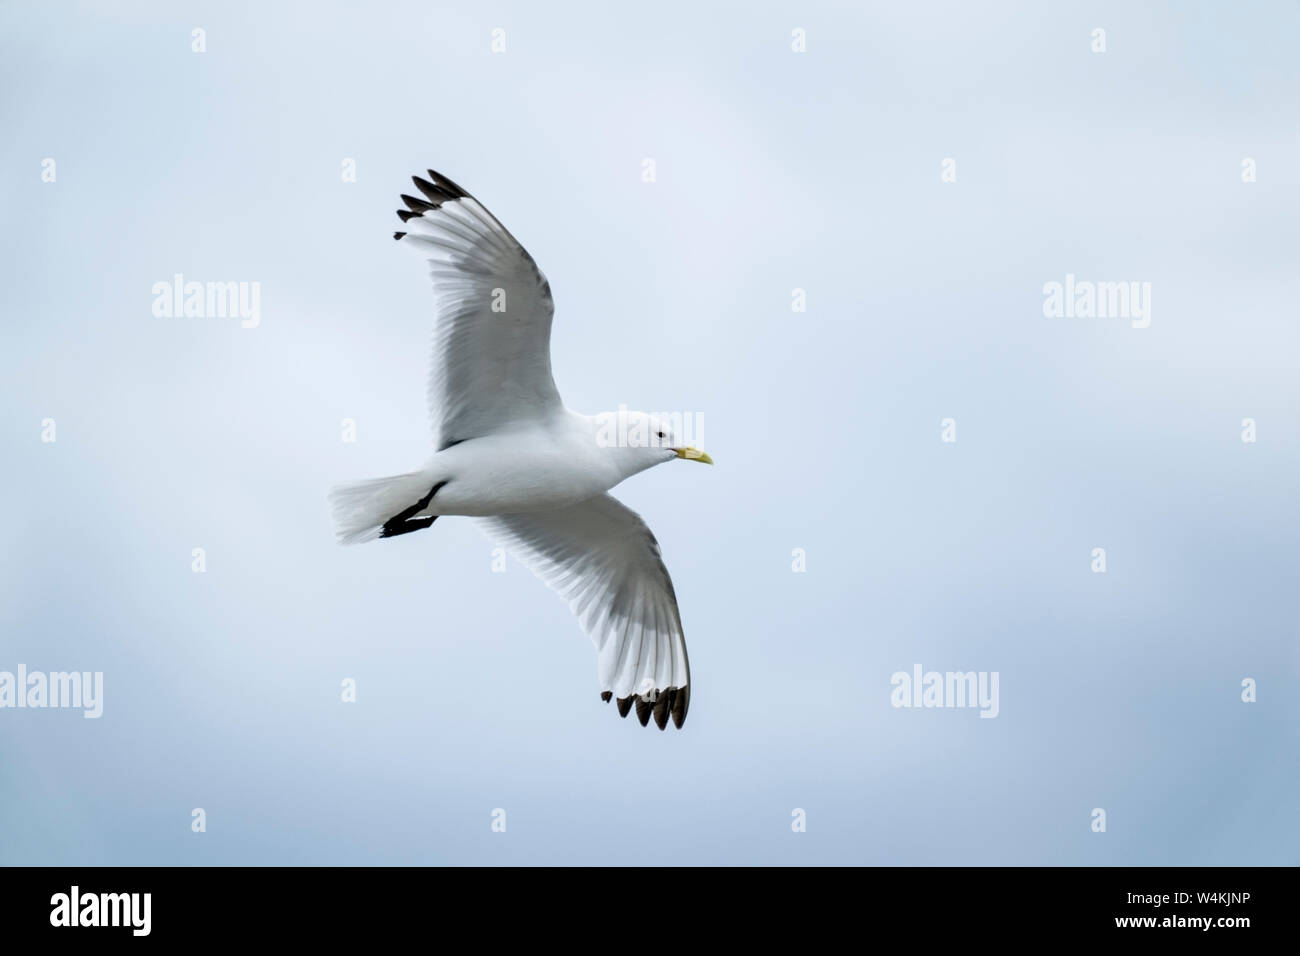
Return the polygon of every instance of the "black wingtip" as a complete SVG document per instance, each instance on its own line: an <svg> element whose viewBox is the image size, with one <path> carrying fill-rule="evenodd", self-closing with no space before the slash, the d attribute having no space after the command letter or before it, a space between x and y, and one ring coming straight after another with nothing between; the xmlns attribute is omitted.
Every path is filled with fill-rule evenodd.
<svg viewBox="0 0 1300 956"><path fill-rule="evenodd" d="M656 724L662 732L666 728L669 717L672 697L675 693L675 689L670 689L660 693L658 698L653 707L653 716Z"/></svg>
<svg viewBox="0 0 1300 956"><path fill-rule="evenodd" d="M429 170L427 180L419 176L412 176L412 181L425 199L402 193L401 198L408 208L404 210L397 210L397 214L404 223L414 218L418 218L428 212L436 210L446 203L469 197L468 193L453 181L433 170ZM407 233L398 231L393 238L399 240Z"/></svg>
<svg viewBox="0 0 1300 956"><path fill-rule="evenodd" d="M642 726L648 726L651 716L660 730L665 730L670 719L677 730L683 727L689 707L690 687L669 687L658 692L653 700L634 694L616 700L620 717L626 718L635 704L637 717ZM613 698L611 691L603 691L600 698L606 702Z"/></svg>
<svg viewBox="0 0 1300 956"><path fill-rule="evenodd" d="M436 181L431 182L418 176L413 176L412 181L429 202L430 208L436 209L444 203L461 198L465 194L457 189L448 189L445 185L441 185L436 182L441 178L431 172L431 177Z"/></svg>
<svg viewBox="0 0 1300 956"><path fill-rule="evenodd" d="M427 173L430 179L442 189L452 194L456 198L463 198L469 196L468 192L463 188L446 176L431 169L427 169Z"/></svg>
<svg viewBox="0 0 1300 956"><path fill-rule="evenodd" d="M401 198L408 208L417 214L437 209L439 206L423 200L406 194L401 194Z"/></svg>

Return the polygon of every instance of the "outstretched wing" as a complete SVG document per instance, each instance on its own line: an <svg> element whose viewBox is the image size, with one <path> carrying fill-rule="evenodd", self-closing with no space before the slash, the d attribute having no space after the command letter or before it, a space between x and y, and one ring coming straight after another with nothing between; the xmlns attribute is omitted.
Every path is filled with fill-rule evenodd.
<svg viewBox="0 0 1300 956"><path fill-rule="evenodd" d="M606 493L565 509L482 519L485 529L566 600L596 647L603 700L617 697L620 714L625 717L634 702L642 726L653 716L660 729L664 729L670 716L679 729L686 718L690 693L687 651L673 586L653 534L637 514Z"/></svg>
<svg viewBox="0 0 1300 956"><path fill-rule="evenodd" d="M549 350L553 305L549 284L531 257L493 215L457 184L429 169L427 179L412 177L423 198L401 195L407 209L397 211L406 227L394 237L427 259L437 302L428 397L438 451L463 440L547 420L563 407L552 378Z"/></svg>

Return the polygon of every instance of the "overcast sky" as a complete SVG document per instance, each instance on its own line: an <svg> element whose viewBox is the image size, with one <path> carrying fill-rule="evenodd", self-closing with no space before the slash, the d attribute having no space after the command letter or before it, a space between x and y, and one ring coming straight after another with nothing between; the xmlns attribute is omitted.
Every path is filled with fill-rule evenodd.
<svg viewBox="0 0 1300 956"><path fill-rule="evenodd" d="M67 709L0 709L0 862L19 864L455 863L1292 864L1297 858L1296 474L1300 464L1297 240L1300 164L1295 4L765 4L665 2L620 15L600 4L371 4L8 4L0 9L0 494L0 670L103 672L102 717ZM681 604L695 687L684 731L643 729L599 702L594 653L563 602L512 559L496 574L490 543L468 518L355 549L335 545L324 496L334 482L412 470L429 454L424 392L433 299L421 264L391 241L399 195L430 166L474 192L531 251L555 290L554 377L570 407L691 413L716 468L666 464L615 489L657 532ZM891 675L915 669L998 674L998 709L893 707ZM155 315L155 284L183 281L258 283L257 319ZM1145 315L1047 317L1045 286L1136 282Z"/></svg>

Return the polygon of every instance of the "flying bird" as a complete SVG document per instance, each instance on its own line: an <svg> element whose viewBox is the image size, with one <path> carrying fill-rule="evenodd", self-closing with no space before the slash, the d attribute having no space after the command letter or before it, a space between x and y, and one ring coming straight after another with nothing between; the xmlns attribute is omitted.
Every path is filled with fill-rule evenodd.
<svg viewBox="0 0 1300 956"><path fill-rule="evenodd" d="M666 461L681 459L713 464L708 454L680 443L671 423L658 416L625 410L588 417L564 406L552 377L549 343L554 307L549 283L527 251L482 204L451 180L429 169L428 178L412 177L420 196L401 195L406 208L396 211L405 227L393 237L427 261L437 307L428 397L434 432L433 455L420 471L337 486L329 498L339 540L347 544L394 537L429 528L440 515L470 516L564 598L595 645L602 701L615 699L621 717L635 707L640 724L683 726L690 700L689 662L676 596L657 541L641 517L606 492L626 478Z"/></svg>

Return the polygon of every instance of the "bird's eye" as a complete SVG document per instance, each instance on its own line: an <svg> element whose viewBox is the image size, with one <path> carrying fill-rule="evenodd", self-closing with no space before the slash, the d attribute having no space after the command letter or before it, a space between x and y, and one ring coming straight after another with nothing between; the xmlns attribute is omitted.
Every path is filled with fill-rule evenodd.
<svg viewBox="0 0 1300 956"><path fill-rule="evenodd" d="M666 438L666 434L662 431L657 432L657 438L662 439Z"/></svg>

